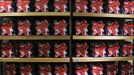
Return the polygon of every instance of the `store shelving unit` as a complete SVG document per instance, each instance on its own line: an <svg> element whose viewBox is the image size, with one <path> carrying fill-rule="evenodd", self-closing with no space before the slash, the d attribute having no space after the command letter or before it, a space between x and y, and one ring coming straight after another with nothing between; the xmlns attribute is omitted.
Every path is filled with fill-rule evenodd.
<svg viewBox="0 0 134 75"><path fill-rule="evenodd" d="M70 62L70 58L0 58L0 62Z"/></svg>

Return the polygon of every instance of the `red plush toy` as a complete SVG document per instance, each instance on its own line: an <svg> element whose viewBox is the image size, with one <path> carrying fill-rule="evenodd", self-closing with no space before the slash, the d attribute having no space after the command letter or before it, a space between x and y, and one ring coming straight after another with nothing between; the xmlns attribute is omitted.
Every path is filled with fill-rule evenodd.
<svg viewBox="0 0 134 75"><path fill-rule="evenodd" d="M130 44L124 44L123 47L122 52L123 50L123 56L132 56L133 50L134 47L132 43L128 43Z"/></svg>
<svg viewBox="0 0 134 75"><path fill-rule="evenodd" d="M6 64L5 67L5 75L16 75L16 71L15 73L16 68L15 64Z"/></svg>
<svg viewBox="0 0 134 75"><path fill-rule="evenodd" d="M18 24L18 28L19 32L18 35L23 35L23 33L26 37L26 35L30 35L29 31L30 33L30 27L31 25L29 21L27 20L23 21L19 21Z"/></svg>
<svg viewBox="0 0 134 75"><path fill-rule="evenodd" d="M132 71L133 65L132 67L131 63L121 63L121 70L120 68L121 72L121 75L132 75Z"/></svg>
<svg viewBox="0 0 134 75"><path fill-rule="evenodd" d="M133 36L134 34L134 24L132 23L125 23L123 28L124 32L124 36L125 35Z"/></svg>
<svg viewBox="0 0 134 75"><path fill-rule="evenodd" d="M21 65L20 68L20 74L23 75L32 75L32 67L30 65L24 66Z"/></svg>
<svg viewBox="0 0 134 75"><path fill-rule="evenodd" d="M88 2L87 0L75 0L75 6L76 10L74 11L79 12L81 11L82 12L87 12L87 8L88 10L87 6Z"/></svg>
<svg viewBox="0 0 134 75"><path fill-rule="evenodd" d="M44 21L36 21L36 27L37 33L36 34L38 35L43 34L43 36L46 36L47 35L49 30L48 29L49 24L47 20L42 20Z"/></svg>
<svg viewBox="0 0 134 75"><path fill-rule="evenodd" d="M94 65L92 67L92 74L95 75L103 75L103 69L104 69L102 65L96 65L98 66Z"/></svg>
<svg viewBox="0 0 134 75"><path fill-rule="evenodd" d="M54 35L56 35L61 34L62 36L66 35L67 28L66 30L67 26L67 24L65 20L62 20L59 22L55 20L54 24L54 28L55 32Z"/></svg>
<svg viewBox="0 0 134 75"><path fill-rule="evenodd" d="M0 12L12 12L13 9L11 5L12 1L13 0L4 0L6 1L2 0L0 2Z"/></svg>
<svg viewBox="0 0 134 75"><path fill-rule="evenodd" d="M114 57L118 56L119 52L119 47L120 47L118 43L117 42L114 44L110 44L108 47L108 56L114 56Z"/></svg>
<svg viewBox="0 0 134 75"><path fill-rule="evenodd" d="M21 12L29 12L30 6L29 7L30 0L19 0L17 4L18 10L16 11Z"/></svg>
<svg viewBox="0 0 134 75"><path fill-rule="evenodd" d="M88 75L88 71L89 69L87 65L82 65L84 66L78 66L76 69L76 74L79 75Z"/></svg>
<svg viewBox="0 0 134 75"><path fill-rule="evenodd" d="M79 56L86 57L87 57L87 53L89 53L87 51L89 46L88 45L86 42L82 44L76 44L76 51L77 53L76 57L81 57Z"/></svg>
<svg viewBox="0 0 134 75"><path fill-rule="evenodd" d="M35 5L36 9L35 11L39 12L37 11L47 12L48 6L47 5L49 1L50 0L36 0L36 1Z"/></svg>
<svg viewBox="0 0 134 75"><path fill-rule="evenodd" d="M103 7L103 1L101 0L92 0L91 5L92 9L91 12L94 12L101 13L103 9L102 5Z"/></svg>
<svg viewBox="0 0 134 75"><path fill-rule="evenodd" d="M7 57L7 58L11 58L13 53L12 49L14 48L12 47L11 43L4 43L0 46L2 47L1 50L2 54L2 58Z"/></svg>
<svg viewBox="0 0 134 75"><path fill-rule="evenodd" d="M89 24L88 23L86 20L84 20L80 22L78 21L75 22L76 26L75 27L76 31L76 35L78 35L82 34L83 36L86 35L87 35L88 29Z"/></svg>
<svg viewBox="0 0 134 75"><path fill-rule="evenodd" d="M30 58L32 53L31 54L32 44L28 43L25 44L20 44L20 50L19 48L20 56L21 57L23 57Z"/></svg>
<svg viewBox="0 0 134 75"><path fill-rule="evenodd" d="M131 0L130 1L126 0L124 2L124 12L125 14L129 13L130 14L134 14L134 2Z"/></svg>
<svg viewBox="0 0 134 75"><path fill-rule="evenodd" d="M52 75L52 72L51 74L52 69L50 65L41 66L43 65L39 66L39 71L40 75Z"/></svg>
<svg viewBox="0 0 134 75"><path fill-rule="evenodd" d="M61 58L66 57L67 52L66 51L68 48L66 44L65 43L57 44L56 42L54 51L55 53L55 57L63 57Z"/></svg>
<svg viewBox="0 0 134 75"><path fill-rule="evenodd" d="M119 30L119 25L117 21L115 21L111 23L111 22L106 23L108 24L107 28L108 32L108 35L112 35L116 36L120 34L117 33L119 32L118 28Z"/></svg>
<svg viewBox="0 0 134 75"><path fill-rule="evenodd" d="M38 45L39 49L38 47L39 56L42 56L49 57L50 49L51 47L49 43L47 42L48 43L43 43L45 44L39 43Z"/></svg>
<svg viewBox="0 0 134 75"><path fill-rule="evenodd" d="M13 30L13 25L12 21L6 21L8 22L3 22L1 26L2 34L2 35L6 35L7 34L9 36L14 35L12 34Z"/></svg>
<svg viewBox="0 0 134 75"><path fill-rule="evenodd" d="M96 21L94 21L92 22L93 26L92 27L93 35L99 35L100 36L105 34L103 34L104 30L104 25L103 21L94 22Z"/></svg>
<svg viewBox="0 0 134 75"><path fill-rule="evenodd" d="M55 2L54 1L55 12L61 11L62 12L66 12L67 6L66 6L68 2L68 0L54 0Z"/></svg>
<svg viewBox="0 0 134 75"><path fill-rule="evenodd" d="M108 4L109 9L109 13L113 13L118 14L120 9L119 10L120 2L117 0L109 0L108 3L109 1L109 6Z"/></svg>
<svg viewBox="0 0 134 75"><path fill-rule="evenodd" d="M104 57L105 57L106 50L105 52L106 48L106 46L103 42L102 44L98 44L94 45L93 49L94 53L94 57L99 57L97 56Z"/></svg>
<svg viewBox="0 0 134 75"><path fill-rule="evenodd" d="M55 75L67 75L67 66L66 65L62 65L60 66L56 65L55 68L55 73L54 71Z"/></svg>
<svg viewBox="0 0 134 75"><path fill-rule="evenodd" d="M118 70L118 66L117 63L112 63L114 64L109 64L106 66L107 74L108 75L116 75Z"/></svg>

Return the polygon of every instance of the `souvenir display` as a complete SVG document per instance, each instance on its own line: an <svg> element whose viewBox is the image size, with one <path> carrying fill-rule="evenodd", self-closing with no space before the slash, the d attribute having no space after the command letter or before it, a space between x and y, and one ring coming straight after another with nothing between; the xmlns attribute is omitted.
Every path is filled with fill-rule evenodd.
<svg viewBox="0 0 134 75"><path fill-rule="evenodd" d="M54 4L55 10L53 11L57 12L59 11L62 12L68 12L66 11L67 7L68 0L54 0Z"/></svg>
<svg viewBox="0 0 134 75"><path fill-rule="evenodd" d="M4 68L5 74L6 75L16 75L16 71L15 71L16 69L16 65L14 64L5 64L5 70Z"/></svg>
<svg viewBox="0 0 134 75"><path fill-rule="evenodd" d="M89 69L87 65L84 65L76 67L76 71L75 69L76 75L88 75L88 71Z"/></svg>
<svg viewBox="0 0 134 75"><path fill-rule="evenodd" d="M30 35L30 30L31 22L30 24L29 20L24 20L26 21L19 21L18 24L18 28L19 32L18 35L26 35L24 36Z"/></svg>
<svg viewBox="0 0 134 75"><path fill-rule="evenodd" d="M101 13L103 9L102 5L103 7L103 1L101 0L92 0L91 4L91 8L92 8L91 12L94 12Z"/></svg>
<svg viewBox="0 0 134 75"><path fill-rule="evenodd" d="M126 35L133 36L134 34L134 25L131 21L130 23L125 23L123 29L125 37Z"/></svg>
<svg viewBox="0 0 134 75"><path fill-rule="evenodd" d="M109 3L108 8L109 6L109 13L113 13L118 14L120 10L119 5L120 7L120 2L117 0L109 0L108 3Z"/></svg>
<svg viewBox="0 0 134 75"><path fill-rule="evenodd" d="M132 53L133 55L133 50L134 46L133 43L124 43L123 46L122 50L123 52L123 56L129 56L129 57L133 56Z"/></svg>
<svg viewBox="0 0 134 75"><path fill-rule="evenodd" d="M43 56L47 57L51 56L48 54L50 54L50 50L51 46L48 42L43 44L41 43L38 44L38 48L39 56Z"/></svg>
<svg viewBox="0 0 134 75"><path fill-rule="evenodd" d="M32 53L31 51L32 47L32 44L30 43L24 43L26 44L22 43L21 42L19 50L20 54L20 57L23 57L30 58Z"/></svg>
<svg viewBox="0 0 134 75"><path fill-rule="evenodd" d="M54 70L55 75L67 75L67 67L64 63L64 65L59 65L61 66L56 65L55 68L55 72Z"/></svg>
<svg viewBox="0 0 134 75"><path fill-rule="evenodd" d="M75 12L87 12L88 6L87 8L88 0L75 0L75 8L76 8Z"/></svg>
<svg viewBox="0 0 134 75"><path fill-rule="evenodd" d="M20 74L23 75L32 75L32 70L33 68L29 65L24 65L26 66L22 65L20 67Z"/></svg>
<svg viewBox="0 0 134 75"><path fill-rule="evenodd" d="M48 11L47 8L48 10L48 5L47 5L49 1L50 0L36 0L35 4L36 10L34 11L41 12L47 12Z"/></svg>
<svg viewBox="0 0 134 75"><path fill-rule="evenodd" d="M6 35L10 36L14 34L12 34L13 30L13 25L12 21L6 21L8 22L3 22L1 26L2 34L2 35Z"/></svg>
<svg viewBox="0 0 134 75"><path fill-rule="evenodd" d="M40 75L52 75L51 70L52 72L52 69L50 65L40 65L39 67L39 71Z"/></svg>
<svg viewBox="0 0 134 75"><path fill-rule="evenodd" d="M108 32L107 31L107 35L111 35L115 36L119 35L119 25L117 21L112 22L108 21L107 26L108 24L107 28Z"/></svg>
<svg viewBox="0 0 134 75"><path fill-rule="evenodd" d="M75 50L77 54L76 53L76 57L87 57L88 51L87 51L89 46L88 45L86 42L81 44L77 43L76 46L76 50Z"/></svg>
<svg viewBox="0 0 134 75"><path fill-rule="evenodd" d="M99 44L98 42L98 44L94 44L93 48L92 49L94 53L94 57L100 57L98 56L102 57L105 57L106 51L106 44L104 43Z"/></svg>
<svg viewBox="0 0 134 75"><path fill-rule="evenodd" d="M48 28L49 24L47 20L40 21L38 19L36 22L36 32L37 30L36 35L38 35L42 34L44 36L48 35L49 28L48 30Z"/></svg>
<svg viewBox="0 0 134 75"><path fill-rule="evenodd" d="M103 22L103 20L102 22L101 20L97 22L93 21L92 24L92 31L93 31L92 35L100 35L98 36L104 35L104 26L105 26Z"/></svg>
<svg viewBox="0 0 134 75"><path fill-rule="evenodd" d="M88 30L88 28L87 30L88 26L89 26L87 21L85 20L84 20L80 22L78 21L75 22L76 27L75 25L76 33L76 35L78 35L82 34L84 36L85 35L89 35L87 34Z"/></svg>
<svg viewBox="0 0 134 75"><path fill-rule="evenodd" d="M17 5L17 12L29 12L30 10L30 5L29 7L30 0L18 0Z"/></svg>
<svg viewBox="0 0 134 75"><path fill-rule="evenodd" d="M112 57L110 56L118 57L119 55L119 50L120 46L117 42L113 44L109 44L108 46L108 50L107 48L108 52L108 56Z"/></svg>
<svg viewBox="0 0 134 75"><path fill-rule="evenodd" d="M68 23L64 20L59 21L59 22L55 20L54 23L54 27L53 27L55 31L54 35L59 35L59 34L63 36L66 35L67 29L66 29L68 24L66 24Z"/></svg>
<svg viewBox="0 0 134 75"><path fill-rule="evenodd" d="M1 48L1 53L2 53L1 57L3 58L7 57L5 58L10 58L14 56L12 56L13 52L12 50L13 48L11 44L12 43L2 43Z"/></svg>
<svg viewBox="0 0 134 75"><path fill-rule="evenodd" d="M58 44L56 42L54 47L56 47L54 49L55 57L63 57L61 58L66 57L67 53L67 49L68 49L67 45L64 43Z"/></svg>

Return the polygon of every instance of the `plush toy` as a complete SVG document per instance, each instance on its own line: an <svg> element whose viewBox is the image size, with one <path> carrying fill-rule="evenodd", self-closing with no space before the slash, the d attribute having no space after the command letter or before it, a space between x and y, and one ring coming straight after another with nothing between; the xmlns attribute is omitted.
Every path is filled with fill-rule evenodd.
<svg viewBox="0 0 134 75"><path fill-rule="evenodd" d="M77 21L75 22L76 26L75 27L76 31L76 35L78 35L82 34L83 36L86 35L87 35L88 30L88 26L89 26L87 21L85 20L81 21L82 22Z"/></svg>
<svg viewBox="0 0 134 75"><path fill-rule="evenodd" d="M29 5L30 1L31 0L18 0L17 7L18 7L17 11L20 12L29 12L30 10L29 11L30 7Z"/></svg>
<svg viewBox="0 0 134 75"><path fill-rule="evenodd" d="M109 1L109 6L108 4L109 9L109 13L113 13L118 14L120 10L119 8L120 4L121 3L117 0L109 0L108 3Z"/></svg>
<svg viewBox="0 0 134 75"><path fill-rule="evenodd" d="M54 4L55 10L54 11L56 12L61 11L62 12L66 12L68 0L54 0Z"/></svg>
<svg viewBox="0 0 134 75"><path fill-rule="evenodd" d="M82 65L84 66L80 66L76 67L76 75L88 75L88 71L89 69L87 65Z"/></svg>
<svg viewBox="0 0 134 75"><path fill-rule="evenodd" d="M4 43L0 46L2 47L1 50L2 54L2 58L7 57L7 58L11 58L13 53L12 49L14 48L12 47L11 43Z"/></svg>
<svg viewBox="0 0 134 75"><path fill-rule="evenodd" d="M67 66L66 65L62 65L60 66L56 65L55 68L55 73L54 71L55 75L67 75Z"/></svg>
<svg viewBox="0 0 134 75"><path fill-rule="evenodd" d="M124 3L124 13L126 14L130 13L128 14L134 14L134 2L132 0L128 1L129 0L125 0Z"/></svg>
<svg viewBox="0 0 134 75"><path fill-rule="evenodd" d="M32 75L32 67L30 65L22 66L21 64L20 69L20 74L23 75Z"/></svg>
<svg viewBox="0 0 134 75"><path fill-rule="evenodd" d="M12 12L13 10L12 5L11 7L12 0L4 0L6 1L2 0L0 2L0 12Z"/></svg>
<svg viewBox="0 0 134 75"><path fill-rule="evenodd" d="M133 68L132 64L128 62L126 63L124 62L123 64L123 62L119 65L121 65L120 71L121 69L121 75L132 75L132 68Z"/></svg>
<svg viewBox="0 0 134 75"><path fill-rule="evenodd" d="M30 27L31 25L29 21L27 20L23 21L19 21L18 24L18 29L19 31L18 35L23 35L23 33L26 37L26 35L30 35Z"/></svg>
<svg viewBox="0 0 134 75"><path fill-rule="evenodd" d="M133 36L134 34L134 24L132 23L125 23L123 28L124 32L124 36L125 35Z"/></svg>
<svg viewBox="0 0 134 75"><path fill-rule="evenodd" d="M67 29L67 24L65 20L62 20L59 22L55 20L54 24L54 28L55 32L54 35L56 35L61 34L62 36L66 35L67 30L66 27Z"/></svg>
<svg viewBox="0 0 134 75"><path fill-rule="evenodd" d="M103 7L103 1L101 0L92 0L91 4L91 8L92 8L91 12L94 12L101 13L103 9L102 5Z"/></svg>
<svg viewBox="0 0 134 75"><path fill-rule="evenodd" d="M92 23L92 27L93 35L100 35L98 36L104 35L104 25L103 21L99 21L97 22L93 21Z"/></svg>
<svg viewBox="0 0 134 75"><path fill-rule="evenodd" d="M56 57L63 57L61 58L66 57L67 52L66 52L68 48L66 44L65 43L57 44L56 42L54 50L55 56Z"/></svg>
<svg viewBox="0 0 134 75"><path fill-rule="evenodd" d="M16 68L15 64L6 64L5 67L5 75L16 75L16 71L15 73Z"/></svg>
<svg viewBox="0 0 134 75"><path fill-rule="evenodd" d="M106 50L105 52L106 48L106 47L105 43L101 43L103 44L98 44L94 45L93 49L94 55L94 57L99 57L97 56L104 57L105 57Z"/></svg>
<svg viewBox="0 0 134 75"><path fill-rule="evenodd" d="M12 34L13 30L13 25L12 21L6 21L8 22L3 22L1 26L2 34L2 35L6 35L7 34L9 36L14 35Z"/></svg>
<svg viewBox="0 0 134 75"><path fill-rule="evenodd" d="M108 49L108 56L112 57L111 56L117 57L119 53L119 47L120 47L118 43L117 42L114 44L109 44Z"/></svg>
<svg viewBox="0 0 134 75"><path fill-rule="evenodd" d="M75 0L75 8L76 8L75 12L81 12L79 11L83 12L87 12L87 8L88 10L87 6L88 2L87 0Z"/></svg>
<svg viewBox="0 0 134 75"><path fill-rule="evenodd" d="M122 48L123 54L123 56L132 56L133 50L134 47L132 43L128 43L127 45L127 43L123 45L123 50Z"/></svg>
<svg viewBox="0 0 134 75"><path fill-rule="evenodd" d="M88 45L86 42L81 44L76 44L76 54L77 52L76 57L81 57L79 56L86 57L87 57L87 53L89 53L87 51L89 46Z"/></svg>
<svg viewBox="0 0 134 75"><path fill-rule="evenodd" d="M47 35L49 30L48 29L49 24L47 20L39 21L37 19L36 23L36 27L37 33L36 34L38 35L43 34L43 36L46 36Z"/></svg>
<svg viewBox="0 0 134 75"><path fill-rule="evenodd" d="M30 58L32 53L31 54L32 44L28 43L24 44L20 44L19 53L20 51L20 57L23 57Z"/></svg>
<svg viewBox="0 0 134 75"><path fill-rule="evenodd" d="M107 28L108 32L107 34L109 35L113 35L116 36L120 34L118 34L119 30L119 25L117 21L112 22L111 24L110 20L107 24L108 24Z"/></svg>
<svg viewBox="0 0 134 75"><path fill-rule="evenodd" d="M50 65L46 65L44 66L40 65L39 67L39 71L40 75L52 75L51 70L52 72L52 69Z"/></svg>
<svg viewBox="0 0 134 75"><path fill-rule="evenodd" d="M47 5L49 1L50 0L36 0L35 4L36 10L34 11L40 12L38 11L47 12L48 6Z"/></svg>
<svg viewBox="0 0 134 75"><path fill-rule="evenodd" d="M107 75L116 75L118 70L118 64L117 63L114 63L106 65L106 67Z"/></svg>
<svg viewBox="0 0 134 75"><path fill-rule="evenodd" d="M49 57L50 49L51 47L49 43L48 42L43 44L41 43L38 44L38 48L39 56L42 56Z"/></svg>
<svg viewBox="0 0 134 75"><path fill-rule="evenodd" d="M94 65L92 67L92 74L95 75L103 75L103 71L104 69L102 65L96 65L98 66Z"/></svg>

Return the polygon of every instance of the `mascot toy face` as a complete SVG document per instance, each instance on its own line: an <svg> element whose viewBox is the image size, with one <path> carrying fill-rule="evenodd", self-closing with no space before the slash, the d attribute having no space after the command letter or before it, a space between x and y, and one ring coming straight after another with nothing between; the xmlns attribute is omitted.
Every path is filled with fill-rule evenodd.
<svg viewBox="0 0 134 75"><path fill-rule="evenodd" d="M92 74L95 75L102 75L103 73L103 66L102 65L98 65L98 66L93 65L92 68Z"/></svg>
<svg viewBox="0 0 134 75"><path fill-rule="evenodd" d="M124 13L126 14L130 13L128 14L134 14L134 2L131 0L130 1L126 0L125 2L124 0L124 6L123 7L124 9Z"/></svg>
<svg viewBox="0 0 134 75"><path fill-rule="evenodd" d="M56 65L55 68L55 73L54 71L55 75L67 75L67 66L66 65L62 65L60 66Z"/></svg>
<svg viewBox="0 0 134 75"><path fill-rule="evenodd" d="M53 11L57 12L59 11L62 12L66 12L68 0L54 0L54 4L55 10Z"/></svg>
<svg viewBox="0 0 134 75"><path fill-rule="evenodd" d="M32 75L32 67L30 65L22 66L21 64L20 69L20 74L23 75Z"/></svg>
<svg viewBox="0 0 134 75"><path fill-rule="evenodd" d="M51 70L52 72L52 69L50 65L46 65L44 66L40 65L39 67L39 71L40 75L52 75Z"/></svg>
<svg viewBox="0 0 134 75"><path fill-rule="evenodd" d="M112 57L111 56L117 57L119 53L119 44L117 43L113 44L110 44L108 47L108 56Z"/></svg>
<svg viewBox="0 0 134 75"><path fill-rule="evenodd" d="M88 75L88 71L89 69L87 65L82 65L84 66L80 66L76 67L76 74L79 75Z"/></svg>
<svg viewBox="0 0 134 75"><path fill-rule="evenodd" d="M86 0L75 0L75 8L76 8L75 12L87 12L88 6L87 8L88 1Z"/></svg>
<svg viewBox="0 0 134 75"><path fill-rule="evenodd" d="M124 44L123 47L123 56L132 56L133 50L134 47L132 43L128 43L130 44Z"/></svg>
<svg viewBox="0 0 134 75"><path fill-rule="evenodd" d="M132 23L125 23L123 28L124 34L125 35L133 36L134 34L134 24Z"/></svg>
<svg viewBox="0 0 134 75"><path fill-rule="evenodd" d="M30 10L29 11L30 7L29 5L30 1L31 0L19 0L17 4L18 10L17 8L17 12L29 12Z"/></svg>
<svg viewBox="0 0 134 75"><path fill-rule="evenodd" d="M101 13L102 13L103 7L102 7L103 5L103 1L101 0L92 0L91 5L92 10L90 11L94 13L94 12Z"/></svg>

